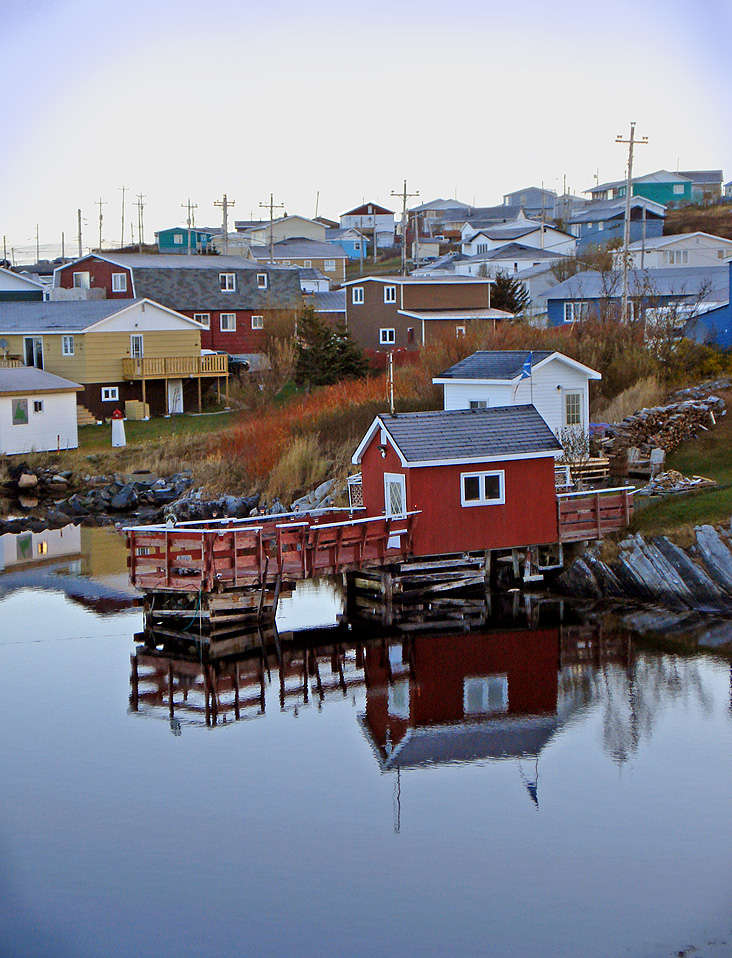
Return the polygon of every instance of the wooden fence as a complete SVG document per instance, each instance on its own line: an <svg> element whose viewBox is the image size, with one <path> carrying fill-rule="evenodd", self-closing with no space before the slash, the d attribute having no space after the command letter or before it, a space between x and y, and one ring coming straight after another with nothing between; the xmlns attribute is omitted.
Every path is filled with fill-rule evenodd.
<svg viewBox="0 0 732 958"><path fill-rule="evenodd" d="M267 578L271 581L277 576L290 581L310 578L319 574L332 574L405 558L412 553L413 526L417 513L412 512L403 517L383 517L327 521L331 516L305 517L300 520L259 522L194 523L169 528L165 526L128 528L126 532L129 552L128 561L131 582L144 592L159 589L186 592L207 592L263 585Z"/></svg>
<svg viewBox="0 0 732 958"><path fill-rule="evenodd" d="M557 509L559 538L560 542L600 539L606 534L622 530L630 521L633 511L633 487L621 487L582 493L566 493L557 495Z"/></svg>

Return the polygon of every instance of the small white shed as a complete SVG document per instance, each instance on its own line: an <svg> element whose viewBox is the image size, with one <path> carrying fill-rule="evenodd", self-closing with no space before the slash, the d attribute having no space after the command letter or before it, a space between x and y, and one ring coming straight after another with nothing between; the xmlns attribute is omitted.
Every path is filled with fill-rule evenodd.
<svg viewBox="0 0 732 958"><path fill-rule="evenodd" d="M78 435L76 394L84 388L80 385L34 367L21 366L12 368L0 368L0 454L22 454L34 451L48 451L78 447Z"/></svg>
<svg viewBox="0 0 732 958"><path fill-rule="evenodd" d="M445 410L533 404L557 437L567 426L589 431L589 379L598 380L602 378L600 373L556 351L478 351L455 365L433 380L434 384L443 386Z"/></svg>

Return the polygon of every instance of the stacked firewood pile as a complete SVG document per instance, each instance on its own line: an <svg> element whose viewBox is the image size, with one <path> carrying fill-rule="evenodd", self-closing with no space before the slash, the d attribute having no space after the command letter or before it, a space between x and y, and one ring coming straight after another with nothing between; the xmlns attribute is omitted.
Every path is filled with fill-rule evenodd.
<svg viewBox="0 0 732 958"><path fill-rule="evenodd" d="M645 486L636 490L635 495L647 496L662 495L700 490L714 487L718 484L713 480L700 476L687 477L675 470L667 470L654 478Z"/></svg>
<svg viewBox="0 0 732 958"><path fill-rule="evenodd" d="M603 454L609 457L627 456L627 450L637 448L642 457L648 458L652 449L657 448L668 454L677 448L682 442L694 438L702 432L707 431L715 425L718 418L726 413L724 400L714 395L701 399L690 399L661 406L644 409L628 417L618 424L609 425L605 428L606 436L598 442Z"/></svg>

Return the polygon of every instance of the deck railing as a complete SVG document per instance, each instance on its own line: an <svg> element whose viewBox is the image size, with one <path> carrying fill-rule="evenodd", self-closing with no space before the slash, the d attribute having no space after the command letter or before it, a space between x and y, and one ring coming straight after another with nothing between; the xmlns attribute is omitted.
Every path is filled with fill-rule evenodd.
<svg viewBox="0 0 732 958"><path fill-rule="evenodd" d="M331 516L311 517L255 524L250 521L221 523L212 527L204 523L173 527L131 527L126 530L129 550L128 562L131 582L142 591L161 589L188 592L212 592L218 589L260 585L278 575L287 580L307 579L319 574L332 574L405 558L413 552L413 524L418 513L412 512L402 517L350 518L338 521L327 521Z"/></svg>
<svg viewBox="0 0 732 958"><path fill-rule="evenodd" d="M224 354L212 354L197 356L123 358L123 378L130 379L180 378L194 376L226 376L228 372L228 356Z"/></svg>
<svg viewBox="0 0 732 958"><path fill-rule="evenodd" d="M633 486L627 486L586 492L557 494L557 508L559 540L565 542L599 539L606 534L622 530L628 525L633 513Z"/></svg>
<svg viewBox="0 0 732 958"><path fill-rule="evenodd" d="M8 358L0 358L0 369L17 368L22 367L24 364L20 359Z"/></svg>

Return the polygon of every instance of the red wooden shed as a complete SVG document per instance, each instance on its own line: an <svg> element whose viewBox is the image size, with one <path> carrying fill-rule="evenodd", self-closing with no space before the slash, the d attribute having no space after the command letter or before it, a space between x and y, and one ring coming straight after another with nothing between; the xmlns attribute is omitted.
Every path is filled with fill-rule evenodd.
<svg viewBox="0 0 732 958"><path fill-rule="evenodd" d="M395 516L419 510L414 530L414 556L420 556L515 548L559 542L557 503L555 488L555 453L562 448L550 428L532 405L479 409L422 412L377 416L353 456L353 462L361 465L363 500L367 516Z"/></svg>

